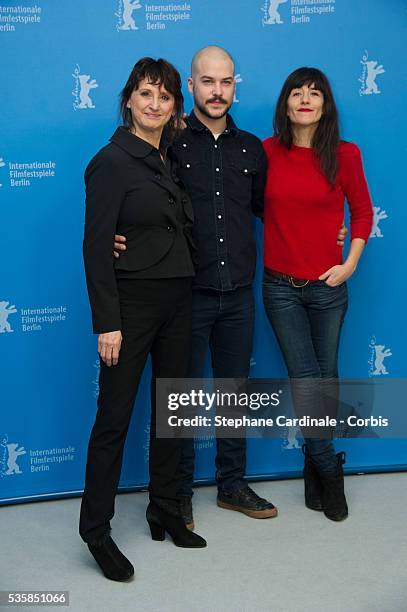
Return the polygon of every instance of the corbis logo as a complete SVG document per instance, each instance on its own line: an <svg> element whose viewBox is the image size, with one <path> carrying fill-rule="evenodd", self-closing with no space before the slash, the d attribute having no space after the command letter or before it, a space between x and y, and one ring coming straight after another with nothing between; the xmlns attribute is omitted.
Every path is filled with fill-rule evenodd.
<svg viewBox="0 0 407 612"><path fill-rule="evenodd" d="M74 100L73 106L74 110L83 109L93 109L95 106L89 94L90 90L99 87L95 79L89 80L91 79L90 75L82 74L81 73L80 65L76 64L73 75L74 79L74 89L72 93Z"/></svg>
<svg viewBox="0 0 407 612"><path fill-rule="evenodd" d="M371 355L368 362L370 366L369 373L370 376L378 376L385 375L389 374L389 373L384 362L385 359L392 356L391 349L385 347L385 345L377 344L376 337L373 335L371 341L369 345Z"/></svg>
<svg viewBox="0 0 407 612"><path fill-rule="evenodd" d="M261 9L263 13L263 17L262 22L263 25L271 25L282 24L284 23L279 12L279 8L281 4L285 4L289 0L265 0Z"/></svg>
<svg viewBox="0 0 407 612"><path fill-rule="evenodd" d="M118 31L123 30L127 31L132 30L134 31L140 29L137 25L133 16L134 11L143 8L139 0L119 0L118 4L118 8L115 14L118 20L116 27Z"/></svg>
<svg viewBox="0 0 407 612"><path fill-rule="evenodd" d="M0 301L0 333L9 333L14 331L12 328L8 319L9 316L17 312L15 305L10 305L9 301Z"/></svg>
<svg viewBox="0 0 407 612"><path fill-rule="evenodd" d="M373 208L374 213L372 229L370 236L370 238L382 238L383 234L379 225L380 221L388 218L387 212L379 207L375 206Z"/></svg>
<svg viewBox="0 0 407 612"><path fill-rule="evenodd" d="M381 74L386 73L382 64L378 65L378 61L369 59L369 55L366 50L360 62L363 65L361 78L360 76L358 81L362 84L359 90L359 95L364 95L379 94L381 93L376 82L376 77Z"/></svg>
<svg viewBox="0 0 407 612"><path fill-rule="evenodd" d="M26 454L24 447L20 447L19 443L9 443L8 437L7 433L0 435L0 477L15 475L23 473L17 462L17 458Z"/></svg>

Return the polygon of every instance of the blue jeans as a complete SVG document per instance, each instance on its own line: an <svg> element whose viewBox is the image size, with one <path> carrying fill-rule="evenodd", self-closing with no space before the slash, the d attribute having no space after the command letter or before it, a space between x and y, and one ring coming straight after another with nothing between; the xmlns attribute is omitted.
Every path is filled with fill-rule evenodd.
<svg viewBox="0 0 407 612"><path fill-rule="evenodd" d="M265 275L263 282L263 299L266 312L275 333L287 367L289 377L294 380L292 386L295 409L297 413L314 415L319 417L328 414L332 417L336 416L338 401L338 353L340 334L348 302L346 283L332 288L323 281L315 281L301 288L293 287L288 280ZM305 439L314 463L322 471L334 471L337 463L331 435L323 438L307 437ZM322 395L323 385L329 385L329 393ZM325 398L329 395L330 401Z"/></svg>
<svg viewBox="0 0 407 612"><path fill-rule="evenodd" d="M192 349L189 373L189 378L199 378L203 376L206 356L209 347L211 354L213 378L247 378L249 374L253 339L254 317L254 299L251 285L226 292L194 288L193 295L192 328ZM216 475L218 487L226 491L238 490L245 486L244 480L246 465L246 438L217 438ZM181 479L180 494L192 495L195 456L193 439L184 439L181 460L179 467Z"/></svg>

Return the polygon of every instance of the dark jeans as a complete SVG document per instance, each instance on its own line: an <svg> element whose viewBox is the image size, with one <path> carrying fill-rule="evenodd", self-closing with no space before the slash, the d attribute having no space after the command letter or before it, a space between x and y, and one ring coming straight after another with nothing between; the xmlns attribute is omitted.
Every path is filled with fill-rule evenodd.
<svg viewBox="0 0 407 612"><path fill-rule="evenodd" d="M155 378L186 378L190 352L192 278L187 278L149 280L118 280L123 338L117 366L108 367L101 361L99 384L98 410L89 441L84 494L82 500L79 531L82 538L88 542L101 538L110 530L110 521L114 514L114 503L120 476L124 446L138 387L149 353L152 358L152 392L150 454L150 498L154 498L157 502L177 499L179 485L178 466L181 454L181 440L156 438Z"/></svg>
<svg viewBox="0 0 407 612"><path fill-rule="evenodd" d="M189 378L199 378L203 376L205 360L209 346L211 354L213 378L247 378L249 374L252 349L254 318L254 301L252 287L248 286L227 292L198 289L193 290L192 343L191 361L189 371ZM216 468L216 479L219 487L227 491L237 490L243 487L246 464L246 438L218 438L217 443ZM180 494L192 495L195 456L193 439L184 439L180 467L181 485Z"/></svg>
<svg viewBox="0 0 407 612"><path fill-rule="evenodd" d="M302 288L295 288L285 279L272 278L266 274L263 283L263 298L265 309L279 343L292 383L293 398L297 415L305 414L320 417L326 414L335 417L337 412L338 366L338 353L340 334L348 303L346 283L332 288L323 281L312 282ZM321 438L305 437L313 462L323 471L334 471L337 463L331 435ZM324 386L328 392L324 394Z"/></svg>

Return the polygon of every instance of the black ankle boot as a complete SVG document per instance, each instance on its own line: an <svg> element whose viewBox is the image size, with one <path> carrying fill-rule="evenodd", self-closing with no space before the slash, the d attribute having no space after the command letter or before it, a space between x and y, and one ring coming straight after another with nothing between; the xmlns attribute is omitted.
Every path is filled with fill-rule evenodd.
<svg viewBox="0 0 407 612"><path fill-rule="evenodd" d="M155 501L150 500L149 504L146 511L146 518L150 528L152 540L163 541L165 538L165 531L171 536L175 545L180 547L191 548L201 548L206 547L206 542L203 538L187 529L178 507L175 502L167 507L161 507Z"/></svg>
<svg viewBox="0 0 407 612"><path fill-rule="evenodd" d="M348 508L344 491L344 480L343 465L345 462L345 452L341 452L336 455L337 459L337 466L335 472L323 472L319 471L323 491L322 500L324 513L326 517L334 521L343 521L348 515Z"/></svg>
<svg viewBox="0 0 407 612"><path fill-rule="evenodd" d="M133 566L127 558L123 555L110 536L105 539L96 543L88 543L88 548L107 578L117 581L123 581L127 580L134 575L134 570Z"/></svg>
<svg viewBox="0 0 407 612"><path fill-rule="evenodd" d="M306 444L303 444L302 449L304 456L304 467L303 471L305 495L305 505L312 510L323 511L322 498L322 484L319 475L310 455L309 450Z"/></svg>

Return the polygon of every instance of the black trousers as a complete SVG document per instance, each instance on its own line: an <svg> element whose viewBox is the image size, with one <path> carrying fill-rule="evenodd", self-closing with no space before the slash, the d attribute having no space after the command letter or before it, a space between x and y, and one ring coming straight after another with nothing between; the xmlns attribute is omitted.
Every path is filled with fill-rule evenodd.
<svg viewBox="0 0 407 612"><path fill-rule="evenodd" d="M190 354L192 282L191 277L174 279L118 280L122 325L122 344L117 365L108 367L101 361L97 415L90 437L87 460L85 486L81 507L79 531L82 538L87 542L98 540L110 531L110 521L114 514L114 503L120 476L124 446L137 390L149 353L152 358L152 395L150 449L150 498L167 501L176 499L179 486L178 466L181 454L181 440L155 438L156 420L154 396L155 378L186 378Z"/></svg>

